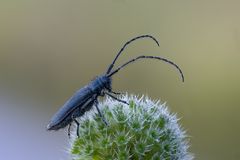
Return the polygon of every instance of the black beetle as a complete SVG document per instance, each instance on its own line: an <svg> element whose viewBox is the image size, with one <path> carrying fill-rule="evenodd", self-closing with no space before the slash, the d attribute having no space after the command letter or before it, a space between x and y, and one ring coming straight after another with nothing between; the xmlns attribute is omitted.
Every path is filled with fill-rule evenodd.
<svg viewBox="0 0 240 160"><path fill-rule="evenodd" d="M109 66L106 73L100 76L99 76L84 87L78 90L59 110L52 118L50 122L47 127L47 130L57 130L65 127L69 124L68 133L70 137L70 128L73 121L77 124L77 135L79 138L79 123L76 119L77 117L81 117L85 112L91 110L94 104L98 112L104 123L108 125L105 119L98 106L98 97L101 96L107 95L114 99L123 103L128 104L126 101L121 100L113 95L120 94L120 93L113 92L111 87L112 85L112 81L111 77L124 67L133 62L140 59L155 59L163 61L168 63L172 65L177 68L181 75L182 81L184 81L184 77L182 72L180 68L173 62L161 57L155 56L146 56L142 55L130 60L122 65L116 69L112 71L115 63L119 56L128 45L132 42L138 39L145 38L149 38L153 40L159 46L158 42L153 36L149 35L141 35L130 40L124 44L124 45L118 53L113 61Z"/></svg>

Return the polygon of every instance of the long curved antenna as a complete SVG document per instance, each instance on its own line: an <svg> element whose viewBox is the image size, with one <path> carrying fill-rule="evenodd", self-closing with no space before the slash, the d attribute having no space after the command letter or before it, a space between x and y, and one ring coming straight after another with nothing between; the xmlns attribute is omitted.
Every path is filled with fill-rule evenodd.
<svg viewBox="0 0 240 160"><path fill-rule="evenodd" d="M145 38L150 38L154 41L155 41L158 46L159 46L159 42L154 37L150 35L143 35L136 37L126 42L120 50L113 61L109 66L107 71L106 74L109 74L111 71L116 61L120 55L129 44L134 41L138 39Z"/></svg>
<svg viewBox="0 0 240 160"><path fill-rule="evenodd" d="M155 59L163 61L172 65L176 68L177 68L181 76L183 83L184 81L184 76L182 71L178 65L177 65L173 62L167 59L161 57L155 56L147 56L141 55L143 56L139 56L135 58L130 60L119 67L107 75L109 77L110 77L115 74L120 70L129 64L137 60L142 59L146 59L144 58L149 59Z"/></svg>

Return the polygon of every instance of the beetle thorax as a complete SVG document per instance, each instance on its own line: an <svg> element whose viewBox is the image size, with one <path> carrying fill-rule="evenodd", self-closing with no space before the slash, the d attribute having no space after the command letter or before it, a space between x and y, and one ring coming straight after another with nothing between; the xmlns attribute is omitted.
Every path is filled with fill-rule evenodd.
<svg viewBox="0 0 240 160"><path fill-rule="evenodd" d="M89 84L89 88L91 88L93 92L98 93L100 94L104 89L112 91L111 90L111 78L108 77L104 75L100 75L102 76L99 76L95 79Z"/></svg>

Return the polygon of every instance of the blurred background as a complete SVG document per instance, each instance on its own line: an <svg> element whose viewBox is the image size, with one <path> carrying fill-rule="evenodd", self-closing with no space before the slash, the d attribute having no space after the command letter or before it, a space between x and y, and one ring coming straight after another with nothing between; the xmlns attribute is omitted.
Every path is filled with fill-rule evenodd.
<svg viewBox="0 0 240 160"><path fill-rule="evenodd" d="M117 61L118 66L127 60L141 54L161 56L176 62L184 72L186 80L183 84L175 68L162 62L148 60L139 62L127 67L114 77L113 88L117 91L140 95L144 94L167 103L171 111L177 113L181 120L181 124L191 137L190 150L194 153L197 160L203 159L212 160L240 159L239 139L240 125L240 83L240 17L240 0L213 0L209 1L175 0L170 1L160 0L90 0L39 0L1 0L0 5L0 146L0 159L9 160L17 159L24 160L63 160L68 159L67 150L69 145L66 130L62 130L58 132L47 132L46 127L51 117L66 100L78 89L86 84L94 77L104 72L118 51L126 41L133 37L143 34L150 34L156 37L160 42L159 48L150 40L146 39L135 42L125 50L124 54Z"/></svg>

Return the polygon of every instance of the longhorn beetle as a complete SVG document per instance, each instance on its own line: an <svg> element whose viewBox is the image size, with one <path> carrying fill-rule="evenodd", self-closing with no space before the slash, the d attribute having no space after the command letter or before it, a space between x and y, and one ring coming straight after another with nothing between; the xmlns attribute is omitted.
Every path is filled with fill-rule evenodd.
<svg viewBox="0 0 240 160"><path fill-rule="evenodd" d="M121 94L116 92L112 91L112 76L129 64L140 59L154 59L163 61L172 65L177 68L181 76L183 83L184 81L184 76L180 68L173 62L167 59L161 57L155 56L148 56L142 55L128 61L114 70L113 69L114 65L116 61L120 55L129 44L134 41L143 38L150 38L159 46L158 42L153 36L149 35L141 35L130 40L125 43L118 53L113 61L109 66L105 74L99 76L93 80L87 85L77 91L59 110L52 118L47 126L47 130L58 130L65 127L69 124L68 131L68 136L70 136L70 128L72 123L75 122L77 126L77 135L79 138L79 122L75 119L82 116L86 112L92 109L93 105L95 105L99 115L104 123L108 126L108 124L100 110L98 106L98 97L106 95L122 103L128 104L127 102L117 98L113 95Z"/></svg>

